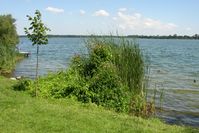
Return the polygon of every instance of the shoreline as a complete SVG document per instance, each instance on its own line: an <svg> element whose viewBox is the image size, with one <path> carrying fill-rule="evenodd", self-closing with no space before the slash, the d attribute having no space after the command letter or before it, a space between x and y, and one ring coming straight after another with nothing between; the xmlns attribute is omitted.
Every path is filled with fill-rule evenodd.
<svg viewBox="0 0 199 133"><path fill-rule="evenodd" d="M0 77L1 75L5 77L10 78L14 76L14 72L16 68L16 64L23 60L23 59L27 57L22 53L16 53L15 61L15 65L11 68L13 69L1 70L0 71Z"/></svg>
<svg viewBox="0 0 199 133"><path fill-rule="evenodd" d="M171 36L173 35L167 36L162 36L156 35L158 36L154 35L155 36L151 35L126 35L122 36L116 35L48 35L48 38L89 38L93 37L106 38L113 38L111 37L118 38L122 37L127 38L142 39L169 39L173 40L171 39L186 40L199 40L199 37L187 36L188 35L182 36ZM24 35L19 35L19 37L24 38L22 37L26 38L28 36Z"/></svg>

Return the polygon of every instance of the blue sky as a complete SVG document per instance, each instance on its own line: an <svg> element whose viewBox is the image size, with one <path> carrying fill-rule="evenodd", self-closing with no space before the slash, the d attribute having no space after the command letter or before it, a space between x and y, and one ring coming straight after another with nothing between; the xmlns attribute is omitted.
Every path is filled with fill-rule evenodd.
<svg viewBox="0 0 199 133"><path fill-rule="evenodd" d="M42 18L44 22L51 30L50 34L77 34L75 35L84 34L106 34L119 32L119 34L124 35L133 34L156 35L166 35L173 34L188 35L199 34L199 14L199 0L0 0L0 14L11 14L17 20L16 23L18 34L23 35L25 30L23 28L28 26L28 22L26 16L27 14L33 16L36 9L40 10L42 14Z"/></svg>

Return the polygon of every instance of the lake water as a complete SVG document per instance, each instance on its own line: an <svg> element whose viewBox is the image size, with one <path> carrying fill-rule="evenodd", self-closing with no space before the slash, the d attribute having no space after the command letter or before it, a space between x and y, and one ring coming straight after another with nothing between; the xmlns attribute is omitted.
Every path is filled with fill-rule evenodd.
<svg viewBox="0 0 199 133"><path fill-rule="evenodd" d="M158 113L157 112L157 116L165 120L170 123L191 125L194 126L199 126L199 40L182 40L160 39L137 39L138 42L145 56L146 54L150 61L150 80L149 93L155 88L159 90L164 89L163 111ZM55 38L49 38L49 44L45 46L40 46L39 63L39 74L44 75L51 71L56 71L64 69L68 67L71 57L75 54L80 53L85 53L86 49L84 43L85 39L79 38ZM26 37L21 37L19 47L21 51L31 52L31 55L17 64L16 69L14 73L15 76L24 76L28 77L33 78L35 74L36 58L36 47L32 46L30 41Z"/></svg>

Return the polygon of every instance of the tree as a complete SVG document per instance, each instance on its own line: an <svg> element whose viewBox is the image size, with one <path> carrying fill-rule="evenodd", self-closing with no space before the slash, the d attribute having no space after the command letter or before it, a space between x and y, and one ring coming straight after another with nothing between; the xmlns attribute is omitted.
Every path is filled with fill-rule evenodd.
<svg viewBox="0 0 199 133"><path fill-rule="evenodd" d="M195 39L199 39L199 35L198 34L194 34L196 35L193 35L194 40Z"/></svg>
<svg viewBox="0 0 199 133"><path fill-rule="evenodd" d="M32 43L33 47L35 45L37 45L37 55L36 72L36 83L35 92L35 96L37 96L38 82L38 71L39 63L38 65L39 61L38 63L39 55L39 45L44 45L48 44L47 30L48 31L50 31L50 29L45 26L41 19L41 14L39 10L37 10L35 11L35 15L36 16L32 17L28 15L27 14L28 19L30 22L30 27L28 28L24 28L25 32L25 33Z"/></svg>
<svg viewBox="0 0 199 133"><path fill-rule="evenodd" d="M0 74L3 73L10 73L14 66L15 66L15 61L16 53L15 49L17 43L18 45L19 40L16 29L15 25L15 21L17 21L10 15L0 15Z"/></svg>

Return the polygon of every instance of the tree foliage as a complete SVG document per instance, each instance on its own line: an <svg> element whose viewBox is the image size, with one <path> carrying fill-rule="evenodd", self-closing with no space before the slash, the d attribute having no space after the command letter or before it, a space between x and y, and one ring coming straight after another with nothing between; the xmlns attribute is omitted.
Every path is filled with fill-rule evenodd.
<svg viewBox="0 0 199 133"><path fill-rule="evenodd" d="M3 73L10 72L13 68L15 64L15 59L16 53L15 49L17 43L18 45L19 40L16 29L15 22L16 20L10 15L0 15L0 74Z"/></svg>
<svg viewBox="0 0 199 133"><path fill-rule="evenodd" d="M48 42L47 31L51 30L45 26L41 19L41 14L38 9L37 11L36 9L35 15L36 16L32 17L28 15L27 14L28 19L30 22L30 27L28 28L24 28L25 30L25 32L28 38L32 41L32 45L38 45L47 44Z"/></svg>

